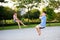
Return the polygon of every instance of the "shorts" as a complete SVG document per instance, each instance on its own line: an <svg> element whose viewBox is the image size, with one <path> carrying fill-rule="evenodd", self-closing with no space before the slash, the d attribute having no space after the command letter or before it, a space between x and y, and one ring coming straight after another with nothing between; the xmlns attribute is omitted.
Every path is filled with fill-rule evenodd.
<svg viewBox="0 0 60 40"><path fill-rule="evenodd" d="M44 29L46 27L39 27L39 29Z"/></svg>
<svg viewBox="0 0 60 40"><path fill-rule="evenodd" d="M15 21L14 19L14 22L18 22L20 21L16 19Z"/></svg>
<svg viewBox="0 0 60 40"><path fill-rule="evenodd" d="M13 21L16 22L16 20Z"/></svg>
<svg viewBox="0 0 60 40"><path fill-rule="evenodd" d="M36 28L43 29L46 27L40 25L40 24L36 26Z"/></svg>

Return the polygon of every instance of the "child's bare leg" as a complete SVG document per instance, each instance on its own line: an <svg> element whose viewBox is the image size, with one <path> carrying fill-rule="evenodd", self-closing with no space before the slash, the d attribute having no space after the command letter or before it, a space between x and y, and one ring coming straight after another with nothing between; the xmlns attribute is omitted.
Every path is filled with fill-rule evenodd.
<svg viewBox="0 0 60 40"><path fill-rule="evenodd" d="M41 29L38 28L40 27L36 27L36 30L39 36L41 35Z"/></svg>
<svg viewBox="0 0 60 40"><path fill-rule="evenodd" d="M25 26L25 24L21 21L19 20L20 23Z"/></svg>
<svg viewBox="0 0 60 40"><path fill-rule="evenodd" d="M20 30L21 27L19 22L17 22L18 23L18 27Z"/></svg>
<svg viewBox="0 0 60 40"><path fill-rule="evenodd" d="M41 30L42 29L38 28L39 32L39 37L41 34Z"/></svg>

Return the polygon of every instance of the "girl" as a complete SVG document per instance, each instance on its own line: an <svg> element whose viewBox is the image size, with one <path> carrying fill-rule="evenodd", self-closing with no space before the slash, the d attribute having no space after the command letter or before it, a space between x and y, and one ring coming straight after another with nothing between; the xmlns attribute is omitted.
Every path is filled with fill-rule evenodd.
<svg viewBox="0 0 60 40"><path fill-rule="evenodd" d="M13 15L13 20L18 23L19 28L21 28L20 25L20 23L25 26L22 21L17 18L17 14L16 11Z"/></svg>

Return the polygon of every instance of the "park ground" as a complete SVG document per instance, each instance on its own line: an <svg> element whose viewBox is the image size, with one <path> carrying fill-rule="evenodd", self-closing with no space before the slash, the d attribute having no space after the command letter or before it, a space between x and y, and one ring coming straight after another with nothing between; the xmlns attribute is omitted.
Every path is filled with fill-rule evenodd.
<svg viewBox="0 0 60 40"><path fill-rule="evenodd" d="M60 26L54 26L56 27L52 26L51 27L47 27L44 29L42 29L42 33L39 37L38 35L35 29L36 28L28 28L18 29L14 29L4 30L0 30L0 40L60 40Z"/></svg>

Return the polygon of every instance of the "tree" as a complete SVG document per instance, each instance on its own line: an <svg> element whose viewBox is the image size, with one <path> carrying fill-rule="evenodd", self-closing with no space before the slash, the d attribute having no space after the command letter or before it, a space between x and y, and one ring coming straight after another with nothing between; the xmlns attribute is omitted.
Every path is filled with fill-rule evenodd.
<svg viewBox="0 0 60 40"><path fill-rule="evenodd" d="M2 6L0 6L0 20L4 19L3 18L3 15L4 11L3 13L4 7Z"/></svg>
<svg viewBox="0 0 60 40"><path fill-rule="evenodd" d="M23 8L26 7L28 9L33 7L31 6L34 6L39 5L37 4L41 2L41 0L13 0L11 1L16 2L15 5L19 4L18 5L17 7L19 8L23 6ZM37 3L36 5L34 4ZM31 4L31 5L30 6L30 4Z"/></svg>
<svg viewBox="0 0 60 40"><path fill-rule="evenodd" d="M28 12L24 15L23 16L24 18L28 18L28 13L29 15L29 19L33 20L34 19L38 19L40 15L40 11L36 9L34 9Z"/></svg>
<svg viewBox="0 0 60 40"><path fill-rule="evenodd" d="M51 22L51 21L55 19L56 15L53 9L53 8L46 7L47 16L47 20Z"/></svg>
<svg viewBox="0 0 60 40"><path fill-rule="evenodd" d="M49 7L53 8L56 9L54 8L59 8L60 4L60 0L49 0Z"/></svg>
<svg viewBox="0 0 60 40"><path fill-rule="evenodd" d="M4 2L4 0L0 0L0 2Z"/></svg>
<svg viewBox="0 0 60 40"><path fill-rule="evenodd" d="M60 12L55 15L57 15L56 18L58 21L59 23L60 21Z"/></svg>
<svg viewBox="0 0 60 40"><path fill-rule="evenodd" d="M12 16L14 11L8 7L4 7L0 6L0 17L1 15L0 19L1 21L3 17L4 20L12 19Z"/></svg>
<svg viewBox="0 0 60 40"><path fill-rule="evenodd" d="M3 20L5 21L1 24L7 23L6 22L6 20L9 20L13 18L13 14L14 10L13 10L8 7L6 7L0 6L0 20L4 21Z"/></svg>
<svg viewBox="0 0 60 40"><path fill-rule="evenodd" d="M36 9L34 9L30 11L30 15L29 19L33 19L31 20L39 18L40 14L40 11Z"/></svg>

